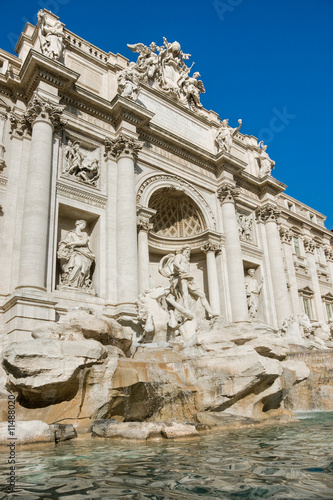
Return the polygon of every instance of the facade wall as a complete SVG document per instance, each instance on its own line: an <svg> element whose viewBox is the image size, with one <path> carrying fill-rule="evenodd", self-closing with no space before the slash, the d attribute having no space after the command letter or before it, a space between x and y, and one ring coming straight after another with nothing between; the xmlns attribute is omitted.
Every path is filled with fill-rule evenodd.
<svg viewBox="0 0 333 500"><path fill-rule="evenodd" d="M227 322L250 320L245 287L249 268L254 270L254 280L262 284L254 319L278 329L291 314L309 313L312 320L325 322L333 312L333 258L331 234L324 226L325 216L284 194L285 186L271 175L262 175L264 161L274 164L254 137L235 132L230 150L221 150L217 138L223 124L214 112L185 106L162 91L142 83L137 100L119 94L117 76L128 67L128 61L121 55L107 54L63 28L67 43L59 59L53 59L43 53L39 22L36 27L28 24L18 43L18 58L1 51L2 71L0 75L0 223L1 236L0 259L2 272L0 282L2 331L22 338L37 326L56 320L70 308L85 305L110 315L135 314L135 297L148 286L168 285L158 272L159 259L189 244L192 250L191 270L198 285L204 290L216 313L222 314ZM164 236L155 232L151 226L154 214L149 201L155 192L172 189L166 196L186 196L192 200L204 222L201 230L188 236ZM58 251L59 245L75 227L76 220L84 220L94 260L91 269L91 281L83 286L63 286L63 270ZM51 23L56 17L47 12Z"/></svg>

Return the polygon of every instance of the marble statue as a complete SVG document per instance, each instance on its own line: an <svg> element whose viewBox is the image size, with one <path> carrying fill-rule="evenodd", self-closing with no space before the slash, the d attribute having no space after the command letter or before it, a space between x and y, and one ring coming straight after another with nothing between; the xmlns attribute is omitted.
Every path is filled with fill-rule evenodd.
<svg viewBox="0 0 333 500"><path fill-rule="evenodd" d="M64 149L64 154L66 165L64 170L64 174L75 178L87 184L94 186L96 186L100 175L100 170L99 161L95 158L92 160L88 160L86 156L81 152L80 148L80 144L77 140L73 143L69 140L67 144Z"/></svg>
<svg viewBox="0 0 333 500"><path fill-rule="evenodd" d="M85 220L77 220L75 223L75 229L68 232L64 238L59 243L57 255L61 262L61 267L63 271L61 278L61 285L67 287L87 291L94 293L90 273L92 264L95 260L95 256L91 251L89 247L89 237L84 230L87 224Z"/></svg>
<svg viewBox="0 0 333 500"><path fill-rule="evenodd" d="M135 100L138 92L138 82L142 82L168 93L193 110L196 111L202 107L200 100L200 94L205 92L204 86L201 80L197 80L200 75L197 71L191 77L189 74L192 68L193 64L189 68L184 62L189 59L190 55L182 52L180 44L176 41L171 43L164 37L162 46L157 46L154 41L148 47L141 43L133 44L128 44L129 49L136 53L139 53L136 63L130 63L127 69L121 71L118 75L118 89L121 95Z"/></svg>
<svg viewBox="0 0 333 500"><path fill-rule="evenodd" d="M128 67L121 71L117 74L118 86L118 90L120 94L124 97L134 100L138 98L139 89L138 84L139 78L139 74L135 67L135 63L131 62Z"/></svg>
<svg viewBox="0 0 333 500"><path fill-rule="evenodd" d="M255 277L254 279L255 269L250 268L247 272L247 276L245 278L245 284L247 300L248 306L249 316L252 320L257 316L259 299L259 296L261 292L263 284L263 277L259 284Z"/></svg>
<svg viewBox="0 0 333 500"><path fill-rule="evenodd" d="M239 126L235 128L232 128L228 125L229 121L228 119L224 119L221 123L221 126L219 130L218 134L216 138L216 141L221 151L225 151L230 154L232 144L233 142L233 138L235 135L240 129L242 125L242 120L240 119L238 120Z"/></svg>
<svg viewBox="0 0 333 500"><path fill-rule="evenodd" d="M209 317L215 316L211 308L203 291L195 284L193 276L190 273L190 259L191 247L186 244L178 254L169 254L160 260L159 271L163 276L170 278L170 290L171 294L178 303L180 302L187 312L191 310L190 301L190 296L195 300L199 299L202 305L206 311Z"/></svg>
<svg viewBox="0 0 333 500"><path fill-rule="evenodd" d="M41 50L43 54L55 60L59 60L62 54L64 47L64 40L65 36L64 31L64 25L60 21L50 18L44 11L40 10L37 15L40 23L40 29L39 34Z"/></svg>
<svg viewBox="0 0 333 500"><path fill-rule="evenodd" d="M252 241L253 237L252 236L252 230L253 220L251 216L252 215L247 216L243 214L238 214L237 218L238 220L238 224L239 236L242 241Z"/></svg>
<svg viewBox="0 0 333 500"><path fill-rule="evenodd" d="M266 151L267 149L267 145L264 145L263 141L259 142L260 151L259 160L260 166L259 173L259 177L262 178L268 175L271 175L271 170L274 168L275 162L271 160L269 156Z"/></svg>

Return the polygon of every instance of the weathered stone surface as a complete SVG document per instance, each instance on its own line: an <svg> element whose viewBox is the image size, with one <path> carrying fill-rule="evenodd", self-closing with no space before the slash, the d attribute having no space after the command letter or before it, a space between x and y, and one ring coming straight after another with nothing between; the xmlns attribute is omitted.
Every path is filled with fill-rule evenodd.
<svg viewBox="0 0 333 500"><path fill-rule="evenodd" d="M44 442L55 442L55 432L49 425L42 421L38 420L31 420L29 421L16 421L15 426L15 435L17 444ZM9 423L5 422L0 424L0 444L4 445L8 444L8 438L10 437L8 433L8 424Z"/></svg>
<svg viewBox="0 0 333 500"><path fill-rule="evenodd" d="M29 406L33 405L42 406L46 404L52 404L71 397L77 392L79 381L79 373L81 369L101 362L107 357L107 353L101 344L93 340L77 341L62 341L51 339L36 339L31 341L13 343L2 351L3 365L8 374L8 380L9 386L17 391L19 395Z"/></svg>
<svg viewBox="0 0 333 500"><path fill-rule="evenodd" d="M252 425L259 421L251 418L238 416L226 413L227 412L198 412L196 415L197 420L202 424L211 427L219 426L220 427L236 427Z"/></svg>
<svg viewBox="0 0 333 500"><path fill-rule="evenodd" d="M199 433L196 429L194 425L187 425L179 423L173 423L169 424L164 424L161 431L163 437L165 437L168 439L182 438L195 437L199 436Z"/></svg>
<svg viewBox="0 0 333 500"><path fill-rule="evenodd" d="M150 422L128 422L118 423L111 420L97 423L92 426L92 435L95 436L109 438L117 438L141 440L145 440L154 437L160 437L162 428L161 424L158 424Z"/></svg>
<svg viewBox="0 0 333 500"><path fill-rule="evenodd" d="M77 433L72 424L61 424L55 423L57 424L52 424L49 426L50 428L54 433L55 442L57 443L61 441L66 441L77 437Z"/></svg>

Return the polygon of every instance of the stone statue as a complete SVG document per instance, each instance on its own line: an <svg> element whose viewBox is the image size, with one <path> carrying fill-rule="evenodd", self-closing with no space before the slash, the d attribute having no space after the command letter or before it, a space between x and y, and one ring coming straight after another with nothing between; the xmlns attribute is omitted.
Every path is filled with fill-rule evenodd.
<svg viewBox="0 0 333 500"><path fill-rule="evenodd" d="M259 299L259 295L262 289L263 283L263 277L259 284L255 277L254 279L255 269L252 268L247 270L247 275L245 278L245 285L248 305L249 317L253 319L257 316Z"/></svg>
<svg viewBox="0 0 333 500"><path fill-rule="evenodd" d="M85 155L81 152L80 148L80 144L77 140L73 143L69 140L67 144L64 149L64 153L66 164L64 171L64 175L72 176L81 181L92 186L96 186L100 175L100 171L99 162L96 158L89 161Z"/></svg>
<svg viewBox="0 0 333 500"><path fill-rule="evenodd" d="M271 175L271 170L274 168L275 162L271 160L269 156L266 152L267 148L267 145L264 145L263 141L259 141L260 153L259 160L260 166L259 173L259 177L262 178L268 175Z"/></svg>
<svg viewBox="0 0 333 500"><path fill-rule="evenodd" d="M252 215L247 216L243 214L238 214L238 222L239 236L242 241L252 241L252 230L253 220L251 216Z"/></svg>
<svg viewBox="0 0 333 500"><path fill-rule="evenodd" d="M200 93L205 93L203 82L197 79L200 75L197 71L191 77L189 74L193 65L189 67L185 64L185 60L189 59L190 54L184 54L179 43L176 41L169 43L166 38L163 38L164 42L163 46L157 46L154 41L148 47L141 43L133 44L128 46L133 52L140 53L136 63L130 63L129 67L119 73L118 79L119 91L125 97L135 99L138 91L137 83L142 82L168 93L190 108L195 111L203 107L200 101Z"/></svg>
<svg viewBox="0 0 333 500"><path fill-rule="evenodd" d="M117 77L118 83L118 90L120 94L124 97L134 100L138 98L139 89L138 84L139 78L139 74L135 68L135 63L131 62L128 67L118 73Z"/></svg>
<svg viewBox="0 0 333 500"><path fill-rule="evenodd" d="M62 54L64 46L64 40L65 36L64 31L64 25L58 20L53 19L48 16L43 10L40 10L37 15L38 19L40 22L40 28L39 35L41 50L43 54L55 60L59 60Z"/></svg>
<svg viewBox="0 0 333 500"><path fill-rule="evenodd" d="M61 285L71 288L84 290L94 294L94 292L90 275L90 271L92 264L95 260L95 256L91 251L89 247L89 238L86 232L82 231L86 228L87 223L83 220L77 220L75 223L75 229L68 232L64 238L59 243L57 255L61 262L61 266L63 273L61 276Z"/></svg>
<svg viewBox="0 0 333 500"><path fill-rule="evenodd" d="M228 119L224 119L221 123L221 127L217 136L216 139L217 144L218 144L221 151L225 151L230 154L232 144L233 142L233 138L235 135L240 129L242 124L242 120L240 119L238 120L239 126L235 128L232 128L228 125L229 121Z"/></svg>
<svg viewBox="0 0 333 500"><path fill-rule="evenodd" d="M161 259L159 266L159 272L164 276L169 278L170 282L170 292L176 302L181 303L185 310L184 312L190 313L191 309L190 304L190 296L195 300L199 298L202 305L206 311L209 317L215 316L209 304L203 291L195 284L193 276L190 273L190 254L191 250L190 246L185 245L180 252L175 255L173 254L169 254Z"/></svg>
<svg viewBox="0 0 333 500"><path fill-rule="evenodd" d="M200 75L200 72L195 72L192 77L187 77L183 84L183 89L185 96L185 98L195 106L199 108L203 107L200 101L200 93L204 93L205 89L202 81L197 79Z"/></svg>

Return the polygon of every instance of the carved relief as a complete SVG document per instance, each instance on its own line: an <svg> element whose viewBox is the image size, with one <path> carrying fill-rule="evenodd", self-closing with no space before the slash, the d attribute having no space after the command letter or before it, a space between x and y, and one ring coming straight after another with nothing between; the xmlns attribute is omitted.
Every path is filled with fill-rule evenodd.
<svg viewBox="0 0 333 500"><path fill-rule="evenodd" d="M263 141L260 141L259 144L260 149L259 156L259 178L262 178L272 174L271 173L272 169L274 168L275 162L271 160L269 156L266 152L267 148L267 145L264 145Z"/></svg>
<svg viewBox="0 0 333 500"><path fill-rule="evenodd" d="M253 219L251 215L245 216L247 215L243 214L238 213L237 216L238 224L239 236L240 240L248 242L252 242L253 240Z"/></svg>
<svg viewBox="0 0 333 500"><path fill-rule="evenodd" d="M153 42L148 47L141 43L132 45L128 44L129 49L139 54L138 58L136 63L130 63L129 66L118 74L118 90L122 96L136 100L138 93L139 83L142 82L165 92L193 110L197 110L203 107L200 101L200 94L205 92L204 86L201 80L197 80L200 75L197 71L191 77L189 74L193 65L189 67L185 64L185 60L189 59L190 54L184 54L178 42L169 43L166 38L163 38L164 42L163 46L158 46Z"/></svg>
<svg viewBox="0 0 333 500"><path fill-rule="evenodd" d="M233 138L240 129L242 124L242 120L240 118L238 121L239 125L237 128L233 128L228 125L229 121L228 119L224 119L221 123L221 127L220 128L217 136L216 141L219 147L220 151L224 151L230 154L231 147L233 142Z"/></svg>
<svg viewBox="0 0 333 500"><path fill-rule="evenodd" d="M329 246L325 246L324 249L325 256L328 261L333 261L333 248Z"/></svg>
<svg viewBox="0 0 333 500"><path fill-rule="evenodd" d="M63 175L95 187L97 186L97 182L100 176L100 168L99 161L96 157L92 158L97 153L93 152L88 155L83 153L78 141L73 142L68 139L67 144L64 148L64 162Z"/></svg>
<svg viewBox="0 0 333 500"><path fill-rule="evenodd" d="M61 288L68 288L82 290L90 293L95 294L92 283L91 276L91 266L95 260L95 256L91 251L89 247L89 238L86 232L82 231L86 228L87 223L83 220L77 220L75 223L75 229L68 232L64 238L59 243L57 255L60 260L61 268L63 272L60 278Z"/></svg>
<svg viewBox="0 0 333 500"><path fill-rule="evenodd" d="M65 36L64 31L64 25L58 20L53 17L49 16L44 10L40 10L37 15L40 24L39 35L40 45L42 54L55 60L59 60L62 54L64 47L64 40Z"/></svg>
<svg viewBox="0 0 333 500"><path fill-rule="evenodd" d="M130 155L134 157L132 158L137 158L138 153L142 148L142 144L138 141L131 137L124 134L120 134L115 141L105 137L105 158L118 158L122 155Z"/></svg>
<svg viewBox="0 0 333 500"><path fill-rule="evenodd" d="M255 212L257 221L263 223L269 222L274 221L272 222L277 222L280 215L280 211L275 205L271 204L268 204L262 207L258 207Z"/></svg>

